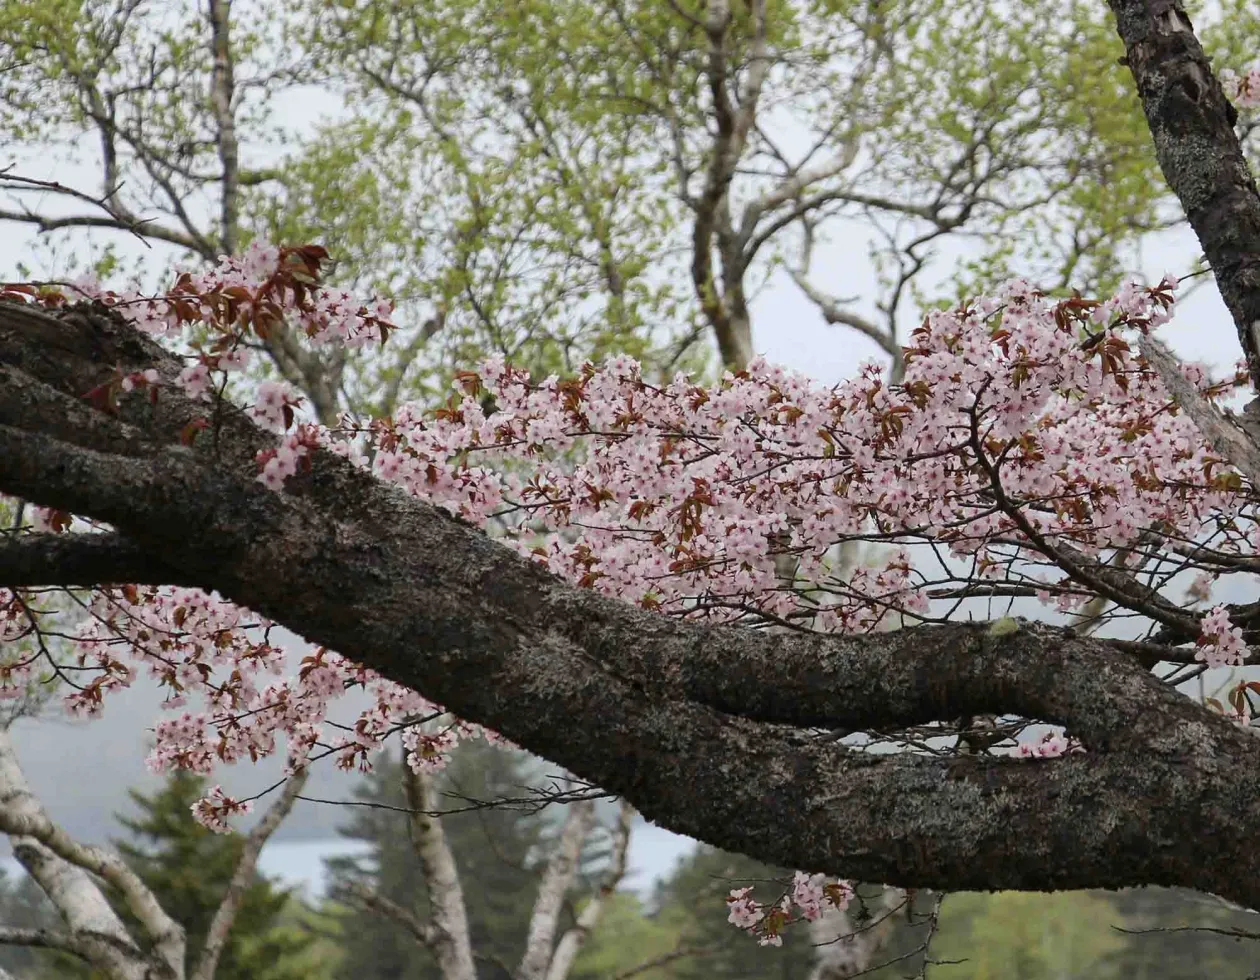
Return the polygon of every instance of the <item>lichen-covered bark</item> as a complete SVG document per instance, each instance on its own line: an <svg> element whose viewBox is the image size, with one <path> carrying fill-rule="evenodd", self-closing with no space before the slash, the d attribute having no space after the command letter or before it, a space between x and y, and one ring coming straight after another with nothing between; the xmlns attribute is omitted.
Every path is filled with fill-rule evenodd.
<svg viewBox="0 0 1260 980"><path fill-rule="evenodd" d="M1222 296L1234 320L1255 383L1260 383L1260 197L1233 127L1237 117L1212 69L1180 0L1109 0L1150 129L1158 161L1172 191L1176 194L1207 256Z"/></svg>
<svg viewBox="0 0 1260 980"><path fill-rule="evenodd" d="M76 310L58 343L48 343L53 323L0 306L0 491L101 519L117 528L118 575L104 573L99 541L89 561L75 561L63 536L35 536L0 545L0 586L82 583L86 566L102 581L161 581L169 568L389 677L631 801L649 819L678 832L779 864L901 885L944 889L1116 887L1148 883L1194 887L1260 906L1260 860L1249 839L1260 818L1260 741L1159 684L1131 654L1113 645L1030 624L998 637L981 625L930 627L859 637L783 635L678 622L566 584L466 524L324 453L281 494L257 482L253 454L274 440L231 409L189 449L177 437L189 419L208 411L166 388L155 407L140 393L124 398L116 415L102 414L79 398L120 364L128 370L153 364L169 378L178 365L134 330L100 311ZM811 735L805 728L886 728L1004 711L1064 724L1087 744L1089 753L1046 761L866 755ZM51 418L44 406L60 397L66 410Z"/></svg>

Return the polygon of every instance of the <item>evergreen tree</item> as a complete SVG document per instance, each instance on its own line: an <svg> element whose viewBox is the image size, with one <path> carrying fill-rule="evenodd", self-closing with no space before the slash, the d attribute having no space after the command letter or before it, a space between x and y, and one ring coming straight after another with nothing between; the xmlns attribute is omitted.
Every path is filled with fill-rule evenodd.
<svg viewBox="0 0 1260 980"><path fill-rule="evenodd" d="M204 794L204 778L176 770L159 791L149 796L133 790L129 793L140 815L119 818L132 837L114 845L150 888L165 910L186 929L190 966L199 954L210 924L234 872L245 842L240 834L218 835L199 825L191 816L191 805ZM218 965L215 980L306 980L318 974L310 955L313 938L287 922L286 909L294 899L289 890L280 888L258 873L246 893ZM124 904L112 898L121 915L127 916Z"/></svg>
<svg viewBox="0 0 1260 980"><path fill-rule="evenodd" d="M521 955L539 880L539 865L546 851L548 823L542 815L499 806L451 814L441 821L460 874L472 942L482 980L507 980ZM422 872L409 840L407 814L396 810L363 806L341 830L342 836L371 844L366 855L328 859L332 896L344 897L346 883L354 879L427 919L427 893ZM439 974L431 956L400 926L347 900L341 914L341 932L345 955L339 976L347 980L438 980ZM439 779L440 790L458 796L447 801L452 810L461 806L458 798L481 800L520 796L533 765L527 755L468 741L459 745ZM400 760L382 759L357 791L360 801L403 807Z"/></svg>

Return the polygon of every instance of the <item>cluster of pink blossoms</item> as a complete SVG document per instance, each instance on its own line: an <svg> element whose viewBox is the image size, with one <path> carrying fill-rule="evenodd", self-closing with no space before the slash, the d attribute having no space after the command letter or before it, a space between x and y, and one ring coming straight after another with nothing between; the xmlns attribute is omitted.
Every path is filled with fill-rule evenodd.
<svg viewBox="0 0 1260 980"><path fill-rule="evenodd" d="M1036 741L1023 741L1017 747L1013 755L1020 758L1055 758L1072 751L1083 751L1083 747L1076 741L1059 732L1052 732L1046 734Z"/></svg>
<svg viewBox="0 0 1260 980"><path fill-rule="evenodd" d="M1159 380L1141 364L1123 334L1167 320L1173 282L1149 289L1131 284L1106 303L1054 302L1017 281L992 298L959 310L930 313L907 350L905 381L893 389L873 364L854 380L829 389L763 361L709 389L681 376L655 385L627 358L614 358L572 380L532 381L496 358L460 378L449 406L433 414L413 405L370 427L376 475L482 525L493 516L514 545L572 581L677 616L780 624L820 631L864 631L907 621L945 618L965 606L939 598L977 581L1025 585L1062 611L1082 606L1094 594L1060 568L1065 550L1101 561L1156 528L1169 540L1193 541L1214 534L1224 552L1254 553L1258 534L1238 477L1205 445L1190 420L1174 410ZM878 560L845 568L836 547L845 542L881 543ZM1202 649L1235 659L1246 652L1207 631ZM1201 369L1188 368L1188 377L1213 396L1235 383L1211 388ZM790 583L780 573L785 556L795 567Z"/></svg>
<svg viewBox="0 0 1260 980"><path fill-rule="evenodd" d="M1245 108L1260 108L1260 67L1253 67L1241 75L1229 69L1220 72L1220 80L1225 89L1227 95L1237 106Z"/></svg>
<svg viewBox="0 0 1260 980"><path fill-rule="evenodd" d="M1197 641L1196 659L1205 662L1211 667L1232 666L1242 665L1248 653L1248 648L1243 638L1242 630L1231 623L1227 609L1222 605L1218 605L1205 614L1200 621L1201 634Z"/></svg>
<svg viewBox="0 0 1260 980"><path fill-rule="evenodd" d="M346 290L325 289L317 285L319 265L328 254L317 246L285 248L254 241L241 256L221 256L217 265L207 269L179 273L175 286L165 296L150 297L133 290L116 291L103 288L95 279L85 278L73 284L71 300L87 296L117 307L140 329L153 336L181 336L191 322L214 327L222 336L231 336L242 323L266 328L282 323L303 333L313 345L337 343L356 348L379 340L391 327L392 303L375 299L364 305ZM242 369L249 352L226 346L215 352L219 357L200 360L211 368Z"/></svg>
<svg viewBox="0 0 1260 980"><path fill-rule="evenodd" d="M796 921L816 921L828 906L841 910L847 908L854 895L851 885L847 882L830 880L825 876L797 871L794 875L790 894L785 894L769 906L758 902L750 895L754 889L750 886L731 890L726 900L728 904L728 922L756 937L760 945L782 946L782 929ZM794 915L793 905L800 911Z"/></svg>
<svg viewBox="0 0 1260 980"><path fill-rule="evenodd" d="M368 770L371 758L391 735L400 733L409 763L418 770L440 767L457 738L493 734L448 716L441 726L421 727L443 713L419 695L322 649L303 657L297 676L285 678L285 651L270 642L271 623L199 590L126 587L94 591L83 605L72 662L54 665L72 689L65 702L72 714L99 715L108 693L130 685L139 670L146 670L169 693L162 706L174 713L158 721L148 764L155 772L176 767L203 773L244 758L256 760L276 752L278 735L286 740L289 771L331 754L339 767ZM110 291L83 280L63 298L41 293L37 298L54 304L87 296L112 306L150 335L181 336L192 326L205 334L175 382L191 399L209 400L231 373L246 369L250 353L243 340L281 325L301 331L313 343L361 344L387 336L391 306L380 301L360 305L348 293L315 286L322 248L283 249L254 244L241 258L226 258L208 272L182 274L172 292L157 298ZM311 425L294 425L300 399L286 385L263 381L256 388L250 414L262 427L283 435L279 446L259 455L260 480L279 490L309 451L330 441ZM30 602L5 592L0 609L0 641L30 637L36 611ZM235 800L217 787L193 811L207 826L226 832L228 815L247 812L249 803ZM34 679L35 655L0 665L0 697L17 697ZM107 401L140 391L157 398L161 379L151 370L117 378L108 390L91 393ZM345 723L332 724L328 710L353 689L367 691L373 704ZM35 530L66 530L71 516L34 508ZM9 298L23 300L35 293L18 288ZM200 702L202 710L183 710L192 696Z"/></svg>

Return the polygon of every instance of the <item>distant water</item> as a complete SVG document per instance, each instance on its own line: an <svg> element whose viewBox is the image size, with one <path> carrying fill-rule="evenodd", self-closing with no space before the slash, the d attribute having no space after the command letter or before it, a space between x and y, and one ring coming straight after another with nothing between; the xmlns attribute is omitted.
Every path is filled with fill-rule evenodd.
<svg viewBox="0 0 1260 980"><path fill-rule="evenodd" d="M265 847L260 857L260 871L291 887L300 888L310 900L317 900L325 894L328 883L324 860L331 857L366 852L367 846L360 843L337 838L321 840L273 842ZM695 848L695 842L643 821L635 826L631 840L628 873L621 887L633 890L646 898L658 878L668 875L678 860Z"/></svg>

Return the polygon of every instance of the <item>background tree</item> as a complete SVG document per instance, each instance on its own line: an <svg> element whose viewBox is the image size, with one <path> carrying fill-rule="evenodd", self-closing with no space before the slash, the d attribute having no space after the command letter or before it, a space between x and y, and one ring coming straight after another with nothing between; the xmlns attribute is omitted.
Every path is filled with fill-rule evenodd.
<svg viewBox="0 0 1260 980"><path fill-rule="evenodd" d="M365 855L329 859L332 898L343 905L338 930L346 950L345 975L408 978L451 978L472 967L483 980L541 977L564 980L624 873L632 812L623 807L612 830L600 835L592 802L569 803L557 824L543 794L531 805L528 786L539 781L539 763L520 753L466 741L439 775L416 775L400 762L384 759L358 793L365 805L342 833L372 845ZM437 929L465 937L451 944ZM433 811L453 811L437 819ZM417 956L417 944L429 954Z"/></svg>
<svg viewBox="0 0 1260 980"><path fill-rule="evenodd" d="M224 886L203 937L190 954L183 925L166 910L151 889L116 851L79 843L52 822L29 787L19 765L7 729L0 729L0 827L9 837L16 858L56 912L56 925L49 916L37 925L5 924L0 927L0 944L38 949L71 957L108 980L145 980L156 975L181 980L213 980L249 886L255 881L256 862L264 842L289 811L305 780L301 772L286 780L282 791L240 844L236 865ZM45 961L54 975L63 975L67 961L60 955ZM125 911L120 915L108 898L111 890ZM195 874L198 869L182 868L179 875Z"/></svg>
<svg viewBox="0 0 1260 980"><path fill-rule="evenodd" d="M751 355L751 298L776 268L788 272L826 321L857 329L895 360L903 326L915 319L914 302L967 293L1008 275L1013 261L1047 288L1108 288L1131 264L1135 236L1181 220L1159 187L1138 104L1122 77L1101 78L1095 67L1121 54L1103 6L1082 1L1048 12L996 2L965 5L927 0L886 4L831 2L678 3L601 0L574 6L538 0L514 6L508 22L495 4L377 5L312 0L300 8L290 34L358 105L372 106L347 136L330 124L324 150L341 170L372 173L376 159L420 159L431 196L416 211L458 207L469 225L486 230L487 265L510 270L509 252L493 244L527 234L535 255L577 258L594 279L595 307L625 313L625 296L640 296L629 308L656 321L687 313L713 337L727 366L742 367ZM838 235L865 241L873 269L843 276L853 300L830 294L811 273L819 242ZM1255 15L1245 4L1226 4L1209 39L1228 58ZM968 243L966 272L944 277L930 267L933 254L950 241ZM510 172L520 214L486 203L484 185ZM459 304L487 318L499 312L469 291Z"/></svg>
<svg viewBox="0 0 1260 980"><path fill-rule="evenodd" d="M511 977L511 963L523 946L538 885L537 860L546 843L541 816L502 806L476 807L476 801L518 798L537 773L538 764L524 755L467 742L456 751L436 782L439 794L457 791L459 798L439 795L443 808L474 807L443 818L442 824L451 853L459 868L473 946L482 978ZM380 760L355 794L361 802L397 808L356 807L341 832L347 839L369 843L367 854L329 858L330 894L342 903L340 932L346 953L343 976L406 980L437 980L442 974L432 958L418 951L415 936L394 921L356 902L350 883L370 887L375 894L408 909L422 910L429 899L423 867L416 857L410 836L401 762L392 757Z"/></svg>
<svg viewBox="0 0 1260 980"><path fill-rule="evenodd" d="M20 928L51 928L56 922L56 911L35 882L27 875L15 877L0 869L0 922ZM7 945L0 948L0 968L7 971L19 980L34 980L57 975L50 972L50 956L37 948Z"/></svg>
<svg viewBox="0 0 1260 980"><path fill-rule="evenodd" d="M7 65L0 103L14 156L41 154L50 142L73 148L99 177L99 194L10 175L11 203L0 216L45 231L56 244L73 231L90 233L107 268L128 234L155 244L149 277L180 253L208 262L254 238L323 241L338 259L333 282L385 291L402 304L400 344L366 360L338 351L327 364L282 334L264 341L279 372L309 394L320 417L332 419L344 395L387 413L400 396L441 393L450 371L493 349L545 376L614 349L670 366L702 338L715 342L728 366L748 362L753 298L776 270L793 278L826 321L854 329L892 358L919 304L977 289L1019 267L1048 288L1108 288L1132 263L1137 236L1182 220L1159 185L1138 104L1121 76L1096 70L1121 54L1102 4L1075 0L1055 13L996 1L959 6L946 0L670 3L597 0L581 4L406 3L205 4L7 0L0 12L0 53ZM1237 67L1257 14L1242 0L1214 5L1204 36L1222 64ZM870 268L842 272L821 268L820 242L839 237L866 242ZM316 84L329 112L304 127L290 123ZM966 265L946 277L932 258L950 242L968 253Z"/></svg>
<svg viewBox="0 0 1260 980"><path fill-rule="evenodd" d="M1127 969L1129 944L1122 934L1100 924L1115 918L1115 908L1104 898L1090 894L1064 893L1046 897L1001 893L992 896L980 894L957 895L946 899L947 914L966 921L965 927L944 932L933 945L933 956L943 961L956 960L961 962L931 968L945 978L964 977L986 980L1017 976L1022 978L1087 977L1103 980L1134 975Z"/></svg>
<svg viewBox="0 0 1260 980"><path fill-rule="evenodd" d="M170 774L162 788L153 794L130 791L137 813L118 817L130 838L117 840L114 845L169 914L184 927L189 949L202 948L217 910L241 860L246 843L244 836L215 834L193 819L191 806L209 790L205 778L178 769ZM312 936L286 922L286 910L300 899L256 871L242 893L236 923L225 942L214 980L293 980L321 975ZM127 920L126 905L118 896L111 896L120 916Z"/></svg>

